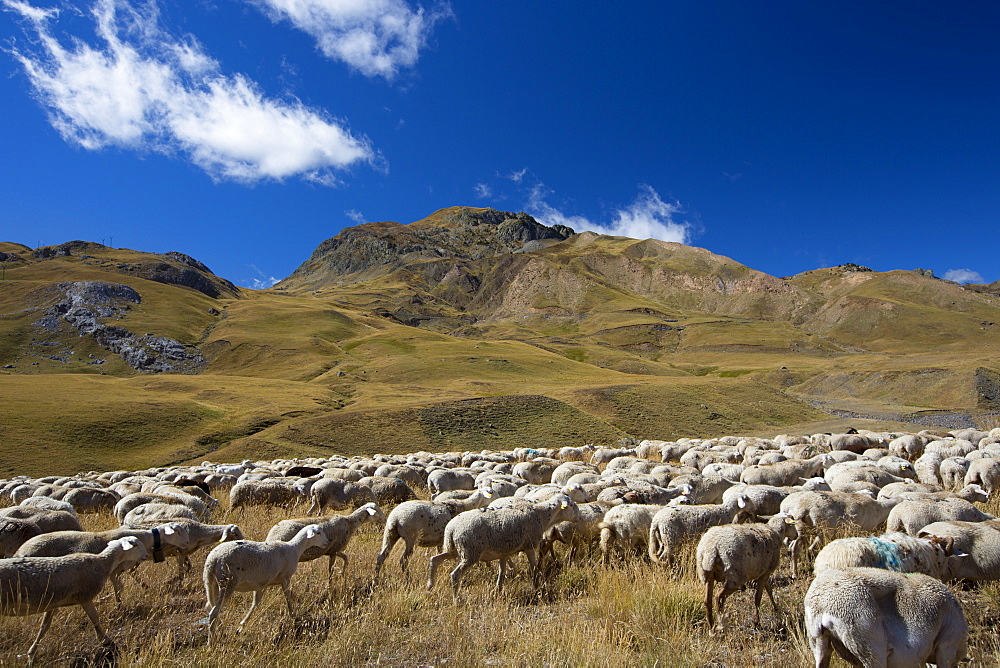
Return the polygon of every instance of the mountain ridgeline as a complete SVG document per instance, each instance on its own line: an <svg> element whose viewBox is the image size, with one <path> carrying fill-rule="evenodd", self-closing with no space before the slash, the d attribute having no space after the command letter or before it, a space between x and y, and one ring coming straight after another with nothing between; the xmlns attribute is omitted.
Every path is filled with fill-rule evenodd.
<svg viewBox="0 0 1000 668"><path fill-rule="evenodd" d="M1000 345L1000 285L960 286L922 270L877 272L851 263L779 279L703 249L661 241L613 237L543 225L527 214L455 206L408 225L381 221L350 227L322 243L294 273L270 290L242 290L183 253L154 254L80 241L36 249L0 242L0 381L20 398L0 407L9 438L0 447L74 447L73 463L96 469L109 440L140 464L222 455L236 459L263 453L373 452L404 438L408 448L480 449L488 445L558 445L597 441L775 431L849 415L891 420L974 422L1000 410L1000 378L993 353Z"/></svg>

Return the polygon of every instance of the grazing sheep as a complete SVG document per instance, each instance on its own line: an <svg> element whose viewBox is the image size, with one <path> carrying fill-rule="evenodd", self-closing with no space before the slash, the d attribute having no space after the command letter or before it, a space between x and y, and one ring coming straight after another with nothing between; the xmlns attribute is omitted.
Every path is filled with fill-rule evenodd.
<svg viewBox="0 0 1000 668"><path fill-rule="evenodd" d="M184 505L169 503L146 503L130 510L123 519L122 526L133 527L146 522L158 522L179 519L188 519L197 520L202 519L193 511Z"/></svg>
<svg viewBox="0 0 1000 668"><path fill-rule="evenodd" d="M845 492L825 492L804 491L791 494L781 503L780 511L790 515L796 520L799 537L792 541L790 547L793 563L793 572L798 573L799 558L804 548L803 539L811 535L813 539L809 547L810 551L819 545L822 531L853 524L859 531L870 532L879 530L884 524L891 509L902 500L898 498L876 500L869 494Z"/></svg>
<svg viewBox="0 0 1000 668"><path fill-rule="evenodd" d="M368 503L376 503L376 495L371 488L358 483L337 478L323 478L315 482L310 489L311 504L306 513L308 515L323 513L329 506L334 510L343 510L349 507L358 508Z"/></svg>
<svg viewBox="0 0 1000 668"><path fill-rule="evenodd" d="M808 589L804 602L806 627L817 668L829 666L833 648L844 659L855 665L890 667L910 667L931 662L942 668L953 667L966 657L968 627L960 602L942 582L922 574L903 574L876 568L848 568L843 570L829 569L819 573Z"/></svg>
<svg viewBox="0 0 1000 668"><path fill-rule="evenodd" d="M760 619L760 604L763 591L767 591L774 610L778 611L771 587L770 579L780 562L781 545L784 539L795 537L794 520L787 515L777 514L770 518L767 523L737 525L733 524L711 527L700 538L696 551L696 564L699 580L706 585L706 604L708 627L714 630L713 607L713 590L716 582L723 583L723 588L719 593L715 604L719 614L719 631L723 628L722 614L725 601L728 596L752 581L756 586L754 601L757 623Z"/></svg>
<svg viewBox="0 0 1000 668"><path fill-rule="evenodd" d="M58 608L73 605L80 605L89 617L99 638L112 647L114 643L101 627L93 600L99 593L113 570L137 563L147 558L146 550L137 539L126 537L112 542L99 554L76 554L54 557L24 557L0 561L0 614L8 616L22 616L44 613L38 634L26 654L32 661L38 645L51 623L54 613Z"/></svg>
<svg viewBox="0 0 1000 668"><path fill-rule="evenodd" d="M113 541L128 537L137 539L155 560L162 561L164 557L164 548L168 546L180 549L187 548L190 542L187 529L179 523L168 523L148 529L121 528L99 532L61 531L41 534L25 542L15 553L14 557L48 557L79 553L99 554ZM120 577L127 566L123 564L113 568L109 575L117 602L121 602L121 584Z"/></svg>
<svg viewBox="0 0 1000 668"><path fill-rule="evenodd" d="M977 484L984 488L988 494L992 497L995 491L1000 488L1000 459L988 458L974 460L971 462L964 478L964 484L968 486L973 484Z"/></svg>
<svg viewBox="0 0 1000 668"><path fill-rule="evenodd" d="M970 484L955 492L950 491L934 492L928 492L912 491L900 492L895 495L898 498L906 500L927 499L935 499L939 500L955 498L964 500L970 502L986 502L989 497L985 489L977 484Z"/></svg>
<svg viewBox="0 0 1000 668"><path fill-rule="evenodd" d="M23 543L43 533L38 526L26 520L15 518L2 518L0 522L0 558L7 558L13 556Z"/></svg>
<svg viewBox="0 0 1000 668"><path fill-rule="evenodd" d="M252 506L265 506L289 508L303 501L305 497L302 486L283 480L263 479L261 480L248 480L235 484L230 490L230 509L236 510Z"/></svg>
<svg viewBox="0 0 1000 668"><path fill-rule="evenodd" d="M468 470L444 469L437 469L428 473L427 480L427 487L431 495L434 496L446 491L467 490L476 490L476 475Z"/></svg>
<svg viewBox="0 0 1000 668"><path fill-rule="evenodd" d="M962 456L960 457L947 457L941 463L939 469L939 475L942 485L946 489L955 490L963 485L965 476L970 466L972 461Z"/></svg>
<svg viewBox="0 0 1000 668"><path fill-rule="evenodd" d="M957 579L984 580L1000 580L1000 522L993 520L981 522L949 521L935 522L924 527L917 532L918 537L935 537L946 540L952 539L953 550L969 555L957 562L957 567L950 573L950 577Z"/></svg>
<svg viewBox="0 0 1000 668"><path fill-rule="evenodd" d="M489 504L494 495L490 489L479 489L466 499L441 502L435 501L412 500L403 502L390 512L385 524L381 550L377 557L375 568L375 576L379 574L383 563L398 540L402 539L406 546L400 560L401 571L409 578L407 566L415 546L441 548L444 538L445 529L449 521L462 512L480 508Z"/></svg>
<svg viewBox="0 0 1000 668"><path fill-rule="evenodd" d="M294 616L290 579L297 569L300 558L305 551L313 547L324 549L329 543L325 533L316 524L310 524L300 529L289 541L261 542L241 540L219 544L208 553L203 571L203 578L209 611L208 622L208 645L212 645L217 632L218 618L225 603L234 592L254 592L251 607L238 626L240 632L262 599L267 586L280 586L284 594L289 615Z"/></svg>
<svg viewBox="0 0 1000 668"><path fill-rule="evenodd" d="M827 455L818 455L806 460L787 460L764 466L757 465L748 467L741 473L739 481L745 484L758 485L768 485L778 487L792 486L803 480L817 475L822 471Z"/></svg>
<svg viewBox="0 0 1000 668"><path fill-rule="evenodd" d="M368 476L359 480L357 484L369 487L374 494L376 502L380 505L392 505L416 498L415 492L402 480L395 478Z"/></svg>
<svg viewBox="0 0 1000 668"><path fill-rule="evenodd" d="M668 506L654 515L649 526L648 539L648 555L653 562L671 564L676 549L685 538L701 536L708 528L736 522L740 515L754 516L756 511L747 495L740 493L726 503L722 504Z"/></svg>
<svg viewBox="0 0 1000 668"><path fill-rule="evenodd" d="M668 506L662 505L654 505L627 503L615 507L607 511L603 519L598 525L600 532L600 546L602 554L602 562L607 565L610 561L611 551L616 544L623 553L630 548L634 549L637 553L648 545L651 524L655 515Z"/></svg>
<svg viewBox="0 0 1000 668"><path fill-rule="evenodd" d="M48 510L26 506L14 506L0 510L0 517L24 520L38 527L41 533L66 530L73 530L82 531L82 526L78 517L75 513L56 510Z"/></svg>
<svg viewBox="0 0 1000 668"><path fill-rule="evenodd" d="M112 511L119 524L125 524L125 516L139 506L152 503L161 504L171 504L185 507L189 509L196 515L197 519L204 520L209 511L207 505L199 498L189 495L171 495L159 493L140 492L126 495L114 504Z"/></svg>
<svg viewBox="0 0 1000 668"><path fill-rule="evenodd" d="M381 508L376 503L368 503L346 516L336 515L324 518L310 518L288 519L280 521L269 530L266 541L288 540L304 527L310 524L318 526L327 538L327 546L310 548L300 555L300 561L309 561L325 555L329 556L328 569L328 578L332 576L335 559L341 557L343 564L342 573L346 578L348 558L344 551L348 543L359 528L367 522L384 522L386 518Z"/></svg>
<svg viewBox="0 0 1000 668"><path fill-rule="evenodd" d="M978 522L995 519L993 515L986 513L967 501L955 498L940 500L905 500L892 509L887 518L886 531L903 531L908 534L915 535L924 527L931 523L943 521L961 521Z"/></svg>
<svg viewBox="0 0 1000 668"><path fill-rule="evenodd" d="M914 468L917 478L920 483L936 485L942 485L942 481L939 474L940 468L945 458L939 453L925 453L914 462Z"/></svg>
<svg viewBox="0 0 1000 668"><path fill-rule="evenodd" d="M841 569L852 567L869 567L907 573L922 573L941 580L948 577L954 567L951 560L963 558L953 552L952 544L939 539L924 539L897 532L889 532L881 536L851 537L831 541L817 555L814 565L814 574L828 568Z"/></svg>
<svg viewBox="0 0 1000 668"><path fill-rule="evenodd" d="M561 542L570 546L570 550L567 558L571 562L575 557L576 553L580 546L592 544L599 540L601 533L600 523L604 521L607 512L615 506L607 502L596 501L578 504L579 519L558 522L549 528L543 535L543 540L540 546L538 556L540 565L545 556L551 553L555 559L554 542Z"/></svg>
<svg viewBox="0 0 1000 668"><path fill-rule="evenodd" d="M926 444L931 440L927 437L918 435L919 434L905 434L890 441L889 446L890 453L905 458L910 461L915 461L923 455Z"/></svg>
<svg viewBox="0 0 1000 668"><path fill-rule="evenodd" d="M39 497L30 497L24 500L18 505L47 510L58 510L67 512L76 515L76 509L70 504L64 501L50 498L50 497L41 496Z"/></svg>
<svg viewBox="0 0 1000 668"><path fill-rule="evenodd" d="M431 558L427 590L433 588L437 568L444 560L458 558L459 563L450 575L454 595L457 601L459 587L465 572L479 561L500 560L496 590L501 590L509 559L520 552L525 552L533 579L537 585L537 554L544 532L555 523L567 519L575 519L578 512L576 504L566 495L558 495L546 501L537 503L522 501L520 505L505 508L472 510L461 513L451 520L446 527L442 551Z"/></svg>

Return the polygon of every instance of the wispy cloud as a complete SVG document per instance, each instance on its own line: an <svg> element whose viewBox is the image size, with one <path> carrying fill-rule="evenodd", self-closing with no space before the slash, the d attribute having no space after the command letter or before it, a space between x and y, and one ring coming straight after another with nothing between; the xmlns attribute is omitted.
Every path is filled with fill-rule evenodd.
<svg viewBox="0 0 1000 668"><path fill-rule="evenodd" d="M506 175L505 179L506 178L516 183L521 183L524 177L527 172L527 168L523 168L520 170L515 170Z"/></svg>
<svg viewBox="0 0 1000 668"><path fill-rule="evenodd" d="M258 290L267 289L273 287L280 279L270 276L262 271L255 264L249 264L248 267L258 276L250 278L250 285L246 287Z"/></svg>
<svg viewBox="0 0 1000 668"><path fill-rule="evenodd" d="M476 196L481 199L487 199L492 197L492 192L491 187L484 183L476 183L473 189Z"/></svg>
<svg viewBox="0 0 1000 668"><path fill-rule="evenodd" d="M537 183L530 191L527 209L536 219L548 225L566 225L578 232L588 230L601 234L644 239L650 238L686 244L690 241L691 225L687 222L678 222L674 217L683 212L679 202L665 202L651 185L641 184L636 199L630 204L614 211L612 219L606 223L594 222L583 216L568 215L546 202L553 193L541 183Z"/></svg>
<svg viewBox="0 0 1000 668"><path fill-rule="evenodd" d="M378 158L366 139L354 136L342 122L298 102L267 98L255 83L241 74L226 75L193 37L176 38L160 27L155 0L136 8L126 0L94 0L88 11L95 24L96 41L72 34L64 45L54 29L59 10L47 10L14 0L0 0L3 6L24 18L26 29L38 36L31 48L11 50L24 69L53 126L69 142L91 150L112 147L183 155L215 179L249 183L297 176L325 185L337 184L336 172L359 162L375 163Z"/></svg>
<svg viewBox="0 0 1000 668"><path fill-rule="evenodd" d="M984 278L977 272L970 269L953 269L947 271L942 277L947 280L962 284L971 283L982 284L986 282Z"/></svg>
<svg viewBox="0 0 1000 668"><path fill-rule="evenodd" d="M367 222L367 221L363 213L355 209L351 209L346 211L345 210L345 215L356 224L362 224Z"/></svg>
<svg viewBox="0 0 1000 668"><path fill-rule="evenodd" d="M293 26L314 38L320 51L329 58L342 61L368 77L379 76L392 80L401 68L412 66L417 62L420 50L424 48L436 22L451 15L450 5L438 4L429 12L419 5L415 10L403 0L247 0L261 8L274 21L288 20Z"/></svg>

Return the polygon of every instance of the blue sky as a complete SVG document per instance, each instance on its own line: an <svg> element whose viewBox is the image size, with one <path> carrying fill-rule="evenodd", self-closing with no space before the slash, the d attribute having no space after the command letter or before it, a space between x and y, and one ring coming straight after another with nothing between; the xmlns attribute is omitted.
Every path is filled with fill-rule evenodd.
<svg viewBox="0 0 1000 668"><path fill-rule="evenodd" d="M0 238L36 247L82 238L151 252L184 251L241 286L262 286L288 275L325 239L357 221L415 221L446 205L494 206L583 229L683 241L779 276L853 261L879 270L925 268L957 280L1000 281L991 253L1000 240L1000 134L1000 6L993 2L679 2L655 3L478 1L418 4L404 0L0 0L0 100Z"/></svg>

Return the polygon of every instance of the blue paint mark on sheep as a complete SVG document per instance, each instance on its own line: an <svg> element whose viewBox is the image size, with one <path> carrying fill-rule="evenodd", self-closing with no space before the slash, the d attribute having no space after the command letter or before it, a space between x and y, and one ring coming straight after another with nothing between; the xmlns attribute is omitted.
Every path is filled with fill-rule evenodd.
<svg viewBox="0 0 1000 668"><path fill-rule="evenodd" d="M873 545L878 558L875 567L898 572L902 571L901 553L902 548L897 544L874 537L870 537L869 540Z"/></svg>

